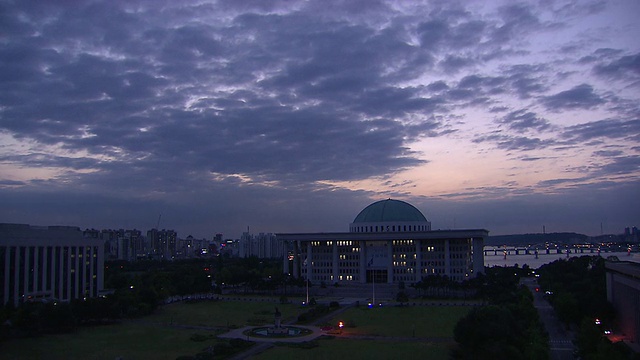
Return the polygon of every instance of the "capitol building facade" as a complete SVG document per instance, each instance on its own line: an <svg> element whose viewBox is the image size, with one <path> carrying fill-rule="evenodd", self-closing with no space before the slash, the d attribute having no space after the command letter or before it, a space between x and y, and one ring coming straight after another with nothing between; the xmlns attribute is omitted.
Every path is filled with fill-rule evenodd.
<svg viewBox="0 0 640 360"><path fill-rule="evenodd" d="M474 277L484 271L483 243L489 231L482 229L448 230L431 230L431 224L419 210L407 202L390 199L374 202L362 210L349 226L349 232L340 233L289 233L277 234L278 240L283 242L285 249L284 269L295 277L302 277L312 282L344 285L362 283L416 283L429 276L446 276L455 281L463 281Z"/></svg>

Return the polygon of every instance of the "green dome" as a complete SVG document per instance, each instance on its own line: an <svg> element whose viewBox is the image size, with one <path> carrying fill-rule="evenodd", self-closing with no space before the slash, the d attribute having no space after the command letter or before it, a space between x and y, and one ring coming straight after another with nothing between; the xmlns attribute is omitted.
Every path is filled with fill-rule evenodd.
<svg viewBox="0 0 640 360"><path fill-rule="evenodd" d="M371 204L361 211L352 223L392 222L427 222L427 220L423 214L416 208L412 205L403 201L389 199L383 200Z"/></svg>

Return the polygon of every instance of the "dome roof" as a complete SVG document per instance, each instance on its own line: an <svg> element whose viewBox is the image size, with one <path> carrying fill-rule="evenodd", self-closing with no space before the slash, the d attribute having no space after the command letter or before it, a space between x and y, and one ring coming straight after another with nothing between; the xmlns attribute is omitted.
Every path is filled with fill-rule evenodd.
<svg viewBox="0 0 640 360"><path fill-rule="evenodd" d="M406 202L397 200L388 199L375 202L366 207L358 214L353 223L389 222L427 222L427 220L423 214L416 208L412 205Z"/></svg>

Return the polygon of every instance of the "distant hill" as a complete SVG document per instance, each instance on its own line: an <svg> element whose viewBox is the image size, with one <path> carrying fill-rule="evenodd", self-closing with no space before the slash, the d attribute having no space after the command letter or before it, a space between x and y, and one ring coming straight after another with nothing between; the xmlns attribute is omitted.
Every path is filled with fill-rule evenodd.
<svg viewBox="0 0 640 360"><path fill-rule="evenodd" d="M537 234L519 234L511 235L489 236L485 242L485 246L518 245L516 246L550 243L577 244L590 242L590 237L585 234L572 233L559 233Z"/></svg>

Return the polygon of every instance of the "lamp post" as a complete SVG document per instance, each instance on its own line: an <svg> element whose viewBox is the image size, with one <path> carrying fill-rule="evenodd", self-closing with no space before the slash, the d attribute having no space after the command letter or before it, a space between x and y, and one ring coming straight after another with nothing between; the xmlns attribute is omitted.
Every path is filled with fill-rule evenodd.
<svg viewBox="0 0 640 360"><path fill-rule="evenodd" d="M372 275L373 279L372 292L372 301L374 308L376 303L375 300L375 269L373 269Z"/></svg>
<svg viewBox="0 0 640 360"><path fill-rule="evenodd" d="M306 283L306 304L309 305L309 283L308 274L307 272Z"/></svg>
<svg viewBox="0 0 640 360"><path fill-rule="evenodd" d="M372 304L371 302L372 307L375 306L375 269L372 268ZM368 263L367 266L367 267L371 267L373 264L373 255L371 259Z"/></svg>
<svg viewBox="0 0 640 360"><path fill-rule="evenodd" d="M306 291L306 304L308 307L309 303L309 277L308 262L307 264L308 258L305 258L305 260L303 264L306 270L305 269L306 277L305 275Z"/></svg>

